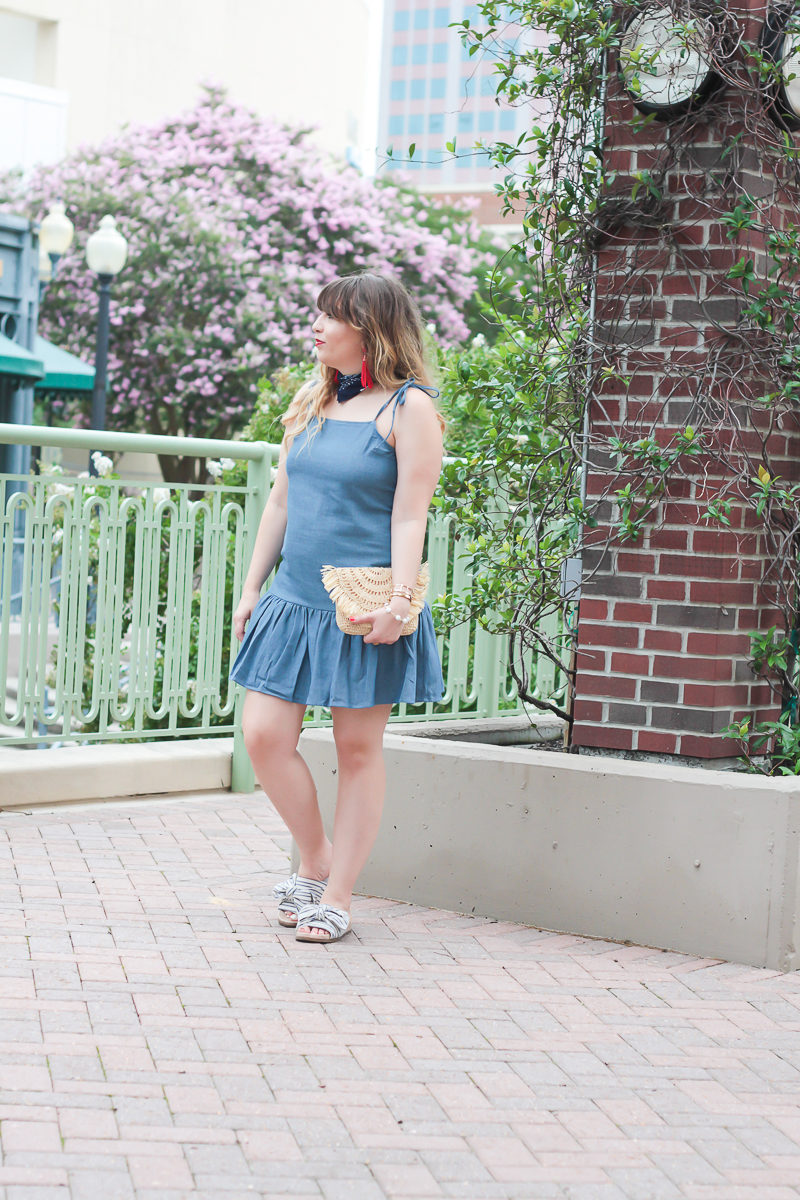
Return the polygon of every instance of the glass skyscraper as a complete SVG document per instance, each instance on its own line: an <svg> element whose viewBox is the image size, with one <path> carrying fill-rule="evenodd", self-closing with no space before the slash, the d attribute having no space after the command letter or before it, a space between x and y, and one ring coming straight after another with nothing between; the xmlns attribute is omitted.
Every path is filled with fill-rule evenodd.
<svg viewBox="0 0 800 1200"><path fill-rule="evenodd" d="M403 171L420 190L443 195L473 194L480 199L478 218L487 224L500 224L499 205L492 186L500 177L482 146L500 140L513 143L532 121L530 107L512 108L496 101L496 61L490 50L480 50L471 57L451 23L468 18L472 26L480 28L481 22L478 5L452 2L446 5L425 0L384 0L383 54L381 71L378 152L379 174ZM504 43L524 37L536 39L538 34L510 24L502 32ZM455 154L445 147L455 139ZM408 148L415 145L414 155L409 159ZM394 151L391 158L385 157L388 146Z"/></svg>

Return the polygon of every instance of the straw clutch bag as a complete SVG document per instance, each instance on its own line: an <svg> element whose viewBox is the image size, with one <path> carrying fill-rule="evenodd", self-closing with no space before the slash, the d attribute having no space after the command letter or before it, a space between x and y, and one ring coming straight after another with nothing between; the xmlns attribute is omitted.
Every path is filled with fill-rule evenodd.
<svg viewBox="0 0 800 1200"><path fill-rule="evenodd" d="M326 564L322 569L322 583L335 604L337 627L344 632L351 634L368 634L372 627L370 623L351 623L349 617L383 608L390 601L392 589L392 568L387 566L369 567L335 567ZM422 563L413 592L408 620L402 627L402 635L413 633L417 627L419 614L423 607L429 580L428 563Z"/></svg>

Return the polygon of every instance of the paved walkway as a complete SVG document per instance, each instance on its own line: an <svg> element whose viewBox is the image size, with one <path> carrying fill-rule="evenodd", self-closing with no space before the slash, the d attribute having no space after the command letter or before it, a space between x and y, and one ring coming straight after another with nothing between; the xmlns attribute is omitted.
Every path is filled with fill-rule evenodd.
<svg viewBox="0 0 800 1200"><path fill-rule="evenodd" d="M8 1200L230 1200L248 1197L341 1200L496 1198L783 1200L800 1196L800 978L368 898L354 903L355 932L335 947L303 945L275 922L271 885L288 872L288 839L263 796L213 796L0 812L0 938L0 1195Z"/></svg>

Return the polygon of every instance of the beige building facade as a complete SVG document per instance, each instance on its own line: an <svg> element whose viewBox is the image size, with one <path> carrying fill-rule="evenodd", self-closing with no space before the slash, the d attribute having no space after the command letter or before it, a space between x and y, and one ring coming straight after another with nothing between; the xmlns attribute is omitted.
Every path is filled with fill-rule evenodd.
<svg viewBox="0 0 800 1200"><path fill-rule="evenodd" d="M233 98L265 116L304 126L316 126L316 141L333 154L358 162L367 139L367 79L358 65L369 58L371 0L181 0L0 0L0 169L54 161L80 144L97 142L127 123L154 122L193 105L203 81L225 86Z"/></svg>

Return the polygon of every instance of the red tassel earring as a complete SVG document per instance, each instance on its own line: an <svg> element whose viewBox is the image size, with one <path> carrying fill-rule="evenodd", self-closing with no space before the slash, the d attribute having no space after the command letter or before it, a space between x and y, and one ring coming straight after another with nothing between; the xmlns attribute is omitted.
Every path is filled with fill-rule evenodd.
<svg viewBox="0 0 800 1200"><path fill-rule="evenodd" d="M366 352L364 351L362 355L362 363L361 380L362 388L366 389L374 387L374 382L370 374L366 359Z"/></svg>

